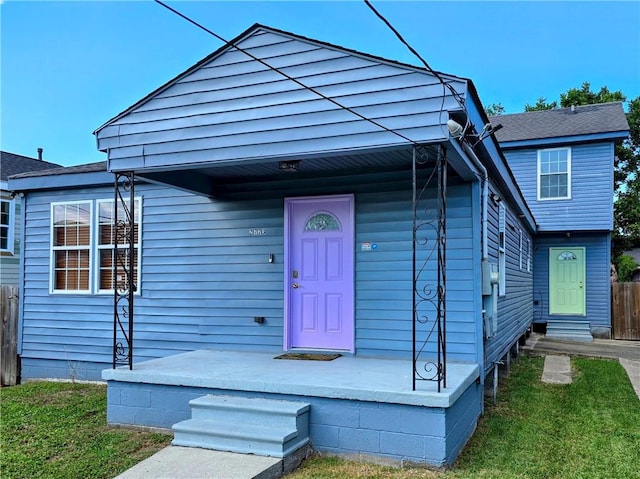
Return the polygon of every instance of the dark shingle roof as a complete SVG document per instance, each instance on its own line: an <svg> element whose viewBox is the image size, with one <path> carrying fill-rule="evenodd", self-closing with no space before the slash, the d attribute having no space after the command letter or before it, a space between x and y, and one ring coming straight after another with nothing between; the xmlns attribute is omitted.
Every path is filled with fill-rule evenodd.
<svg viewBox="0 0 640 479"><path fill-rule="evenodd" d="M107 161L99 161L101 162L96 162L73 166L67 167L50 168L38 171L31 171L11 176L13 179L46 176L74 174L100 172L107 172Z"/></svg>
<svg viewBox="0 0 640 479"><path fill-rule="evenodd" d="M490 121L494 125L501 123L504 127L496 132L496 138L501 143L515 141L530 140L603 133L622 132L620 137L625 136L629 128L622 106L620 102L579 106L575 107L575 111L569 108L510 114L491 117Z"/></svg>
<svg viewBox="0 0 640 479"><path fill-rule="evenodd" d="M5 182L10 176L27 172L52 169L61 167L61 165L25 156L3 151L0 151L0 179Z"/></svg>

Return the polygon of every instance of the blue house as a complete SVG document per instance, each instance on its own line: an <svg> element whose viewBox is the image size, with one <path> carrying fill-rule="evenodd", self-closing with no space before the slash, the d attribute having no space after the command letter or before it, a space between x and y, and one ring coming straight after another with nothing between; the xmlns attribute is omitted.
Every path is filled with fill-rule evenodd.
<svg viewBox="0 0 640 479"><path fill-rule="evenodd" d="M23 220L22 209L22 198L12 195L8 187L8 178L13 175L26 172L49 169L61 166L42 160L42 149L38 149L39 158L33 158L0 150L0 285L18 285L20 268L19 266L21 245L19 241L21 234Z"/></svg>
<svg viewBox="0 0 640 479"><path fill-rule="evenodd" d="M10 188L25 193L28 220L24 235L22 329L19 343L23 377L70 377L107 380L109 423L174 428L175 443L286 457L311 445L315 450L352 456L443 465L452 463L472 433L483 408L485 382L522 339L533 322L536 222L499 145L471 80L384 59L256 24L228 44L104 124L95 132L99 149L108 153L106 162L11 178Z"/></svg>
<svg viewBox="0 0 640 479"><path fill-rule="evenodd" d="M503 127L496 136L519 186L537 222L538 233L534 241L534 323L547 323L547 336L592 342L593 337L611 338L611 299L610 272L611 233L613 229L613 192L614 146L628 137L628 125L620 103L601 104L500 116L492 118L492 122L501 123Z"/></svg>

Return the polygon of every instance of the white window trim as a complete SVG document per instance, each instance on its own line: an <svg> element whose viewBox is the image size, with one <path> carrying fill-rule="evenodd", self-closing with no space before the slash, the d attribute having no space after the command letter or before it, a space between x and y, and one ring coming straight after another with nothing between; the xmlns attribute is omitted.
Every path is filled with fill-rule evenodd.
<svg viewBox="0 0 640 479"><path fill-rule="evenodd" d="M114 199L98 199L96 202L96 211L98 212L95 216L95 249L94 274L95 294L114 294L114 289L100 289L100 250L107 249L113 250L113 245L99 245L99 208L101 203L114 203ZM135 204L134 211L138 221L138 242L133 246L137 249L138 259L138 284L134 295L140 295L141 261L142 226L141 216L142 206L142 197L136 196L134 199ZM128 247L128 243L120 247Z"/></svg>
<svg viewBox="0 0 640 479"><path fill-rule="evenodd" d="M8 227L7 236L7 248L0 248L0 252L14 254L15 250L15 200L6 198L2 198L0 201L3 203L9 203L9 212L8 225L5 225Z"/></svg>
<svg viewBox="0 0 640 479"><path fill-rule="evenodd" d="M523 258L524 260L523 249L524 243L523 234L522 230L519 230L519 268L522 272L523 268Z"/></svg>
<svg viewBox="0 0 640 479"><path fill-rule="evenodd" d="M542 149L537 151L537 201L547 201L568 200L572 199L572 151L570 147L562 147L560 148L556 148ZM541 196L541 156L544 152L557 151L563 151L561 150L567 151L567 196L563 197L543 198Z"/></svg>
<svg viewBox="0 0 640 479"><path fill-rule="evenodd" d="M498 247L499 271L498 292L498 296L502 297L506 295L506 247L507 243L506 232L506 208L502 202L498 204L499 218L499 226Z"/></svg>
<svg viewBox="0 0 640 479"><path fill-rule="evenodd" d="M113 289L109 290L99 289L99 251L108 246L98 246L99 217L95 212L101 203L107 202L114 203L114 199L96 199L54 202L50 203L50 245L49 258L50 262L49 273L49 294L74 295L113 294ZM89 251L89 290L69 290L55 289L55 251L68 249L64 247L54 247L54 212L55 206L66 205L76 205L79 204L89 204L90 245L73 249L84 249ZM138 250L138 283L135 293L138 297L141 293L142 259L142 212L143 202L141 196L135 196L136 207L135 213L138 219L138 242L136 246Z"/></svg>
<svg viewBox="0 0 640 479"><path fill-rule="evenodd" d="M520 234L519 239L519 259L520 271L531 272L531 257L532 253L531 248L531 239L521 230L519 230Z"/></svg>
<svg viewBox="0 0 640 479"><path fill-rule="evenodd" d="M49 292L52 294L76 295L83 294L90 294L92 290L92 267L93 257L92 245L94 241L94 233L92 225L93 211L93 200L79 200L76 201L52 202L50 206L50 249L49 256L50 260L49 283ZM80 204L89 204L89 215L90 237L89 246L79 246L72 249L79 250L89 250L89 289L85 290L77 290L55 289L55 251L68 250L72 248L65 247L54 246L54 210L56 206L66 205L76 205Z"/></svg>

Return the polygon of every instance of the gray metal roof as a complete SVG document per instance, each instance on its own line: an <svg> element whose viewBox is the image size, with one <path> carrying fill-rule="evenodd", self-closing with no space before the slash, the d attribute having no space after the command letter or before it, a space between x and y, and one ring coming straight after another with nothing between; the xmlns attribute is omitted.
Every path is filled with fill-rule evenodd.
<svg viewBox="0 0 640 479"><path fill-rule="evenodd" d="M103 172L107 171L107 161L99 161L101 162L96 162L73 166L42 169L38 171L31 171L15 175L11 175L12 179L27 178L31 177L59 175L76 174L84 173Z"/></svg>
<svg viewBox="0 0 640 479"><path fill-rule="evenodd" d="M592 105L577 106L573 109L567 108L495 116L489 118L493 125L502 124L503 128L496 132L496 138L501 143L516 141L531 140L584 135L620 132L620 138L627 136L629 128L622 106L621 102L612 102Z"/></svg>
<svg viewBox="0 0 640 479"><path fill-rule="evenodd" d="M42 160L12 153L3 151L0 151L0 180L5 181L11 176L22 173L60 168L60 165Z"/></svg>

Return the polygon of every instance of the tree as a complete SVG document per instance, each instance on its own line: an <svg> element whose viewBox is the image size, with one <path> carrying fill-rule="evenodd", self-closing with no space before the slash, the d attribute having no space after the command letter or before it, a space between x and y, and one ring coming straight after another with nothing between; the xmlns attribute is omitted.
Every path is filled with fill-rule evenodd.
<svg viewBox="0 0 640 479"><path fill-rule="evenodd" d="M627 120L629 124L630 134L628 139L616 147L615 151L616 155L614 177L615 196L614 213L613 253L614 257L629 249L640 246L640 97L628 102Z"/></svg>
<svg viewBox="0 0 640 479"><path fill-rule="evenodd" d="M571 88L566 92L560 94L560 103L563 108L571 107L573 105L583 105L603 103L619 101L623 103L626 99L625 95L620 91L610 92L606 86L601 87L600 91L596 92L591 91L590 84L589 82L583 82L581 88Z"/></svg>
<svg viewBox="0 0 640 479"><path fill-rule="evenodd" d="M505 109L501 103L493 103L485 107L485 113L489 116L497 116L501 115L505 113Z"/></svg>
<svg viewBox="0 0 640 479"><path fill-rule="evenodd" d="M614 225L612 253L614 258L620 255L623 251L636 247L640 247L640 97L628 102L628 108L627 119L630 130L629 138L621 144L616 146L615 152L614 189ZM620 91L610 91L605 85L596 92L592 91L590 82L583 82L580 88L571 88L565 92L560 94L560 106L564 108L568 107L617 101L624 102L627 97ZM535 105L525 105L525 111L534 111L551 109L557 107L558 101L548 102L545 97L539 97Z"/></svg>
<svg viewBox="0 0 640 479"><path fill-rule="evenodd" d="M532 105L526 104L525 107L525 111L528 112L545 110L549 110L553 109L557 107L557 102L547 103L546 98L542 97L539 97L536 104Z"/></svg>

